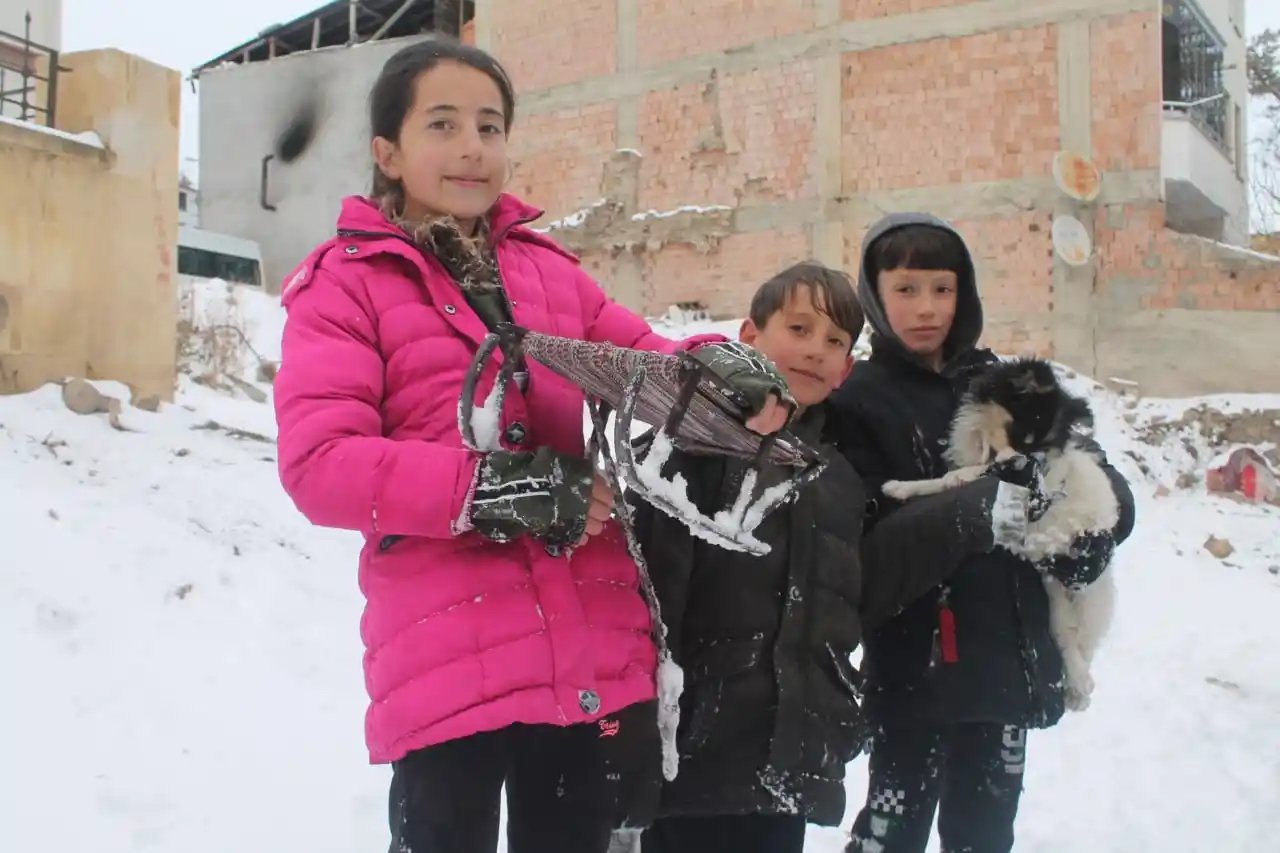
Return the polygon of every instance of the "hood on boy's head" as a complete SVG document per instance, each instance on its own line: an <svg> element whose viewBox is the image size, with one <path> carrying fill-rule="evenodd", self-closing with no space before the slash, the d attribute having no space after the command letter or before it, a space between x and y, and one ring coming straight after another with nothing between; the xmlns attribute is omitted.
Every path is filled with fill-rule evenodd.
<svg viewBox="0 0 1280 853"><path fill-rule="evenodd" d="M950 225L938 217L923 213L898 213L888 215L870 228L863 242L858 287L858 298L875 335L886 342L892 342L899 350L906 352L887 320L876 285L877 270L872 269L868 259L874 243L888 233L907 226L920 225L941 229L956 236L965 252L965 268L959 270L956 314L946 344L945 356L948 361L973 349L981 336L983 329L983 313L971 254L961 235Z"/></svg>

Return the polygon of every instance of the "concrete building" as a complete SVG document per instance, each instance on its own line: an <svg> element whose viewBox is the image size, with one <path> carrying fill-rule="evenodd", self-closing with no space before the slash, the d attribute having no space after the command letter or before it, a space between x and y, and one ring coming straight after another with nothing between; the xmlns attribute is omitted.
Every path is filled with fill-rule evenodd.
<svg viewBox="0 0 1280 853"><path fill-rule="evenodd" d="M368 191L371 175L366 96L383 63L407 41L440 32L458 37L474 14L473 0L335 0L293 21L269 29L194 70L199 89L200 210L201 228L257 241L263 250L263 275L269 288L277 291L284 277L316 244L332 234L342 196ZM275 156L278 138L300 111L310 109L317 111L317 135L299 158L287 163Z"/></svg>
<svg viewBox="0 0 1280 853"><path fill-rule="evenodd" d="M1163 92L1162 154L1161 165L1166 190L1167 224L1177 230L1245 246L1249 238L1249 213L1247 180L1249 129L1244 0L1179 0L1165 3L1162 24Z"/></svg>
<svg viewBox="0 0 1280 853"><path fill-rule="evenodd" d="M200 212L200 196L199 189L191 179L184 174L179 177L178 198L178 220L180 226L199 227L201 223Z"/></svg>
<svg viewBox="0 0 1280 853"><path fill-rule="evenodd" d="M130 386L136 398L152 395L171 400L175 385L177 330L174 260L177 232L179 74L115 49L60 54L56 105L45 99L40 105L50 111L34 121L0 120L0 337L0 393L26 392L66 377L118 380Z"/></svg>
<svg viewBox="0 0 1280 853"><path fill-rule="evenodd" d="M642 0L491 0L477 5L476 41L506 63L521 93L515 130L513 190L567 222L555 230L618 299L653 314L679 302L700 304L719 317L741 316L754 285L783 264L811 256L856 272L860 240L868 224L889 210L928 209L955 221L976 251L989 318L986 342L1006 352L1029 350L1050 354L1095 376L1131 378L1153 393L1280 389L1271 357L1280 302L1280 267L1269 259L1185 232L1243 241L1243 120L1242 3L1201 8L1192 0L773 0ZM1084 155L1102 172L1100 195L1085 203L1061 192L1052 171L1063 151ZM1051 235L1054 218L1068 213L1083 222L1094 252L1078 267L1055 255ZM1178 31L1183 67L1171 99L1162 88L1165 19Z"/></svg>

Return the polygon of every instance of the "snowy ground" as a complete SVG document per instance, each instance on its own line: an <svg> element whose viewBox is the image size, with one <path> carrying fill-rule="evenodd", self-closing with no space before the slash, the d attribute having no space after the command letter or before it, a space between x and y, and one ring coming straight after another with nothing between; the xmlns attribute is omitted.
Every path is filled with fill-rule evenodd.
<svg viewBox="0 0 1280 853"><path fill-rule="evenodd" d="M367 767L362 739L363 692L354 535L312 529L293 509L277 484L271 407L187 383L177 404L154 414L125 407L119 432L102 416L75 416L64 408L57 388L0 400L0 531L8 557L0 573L0 673L6 686L0 744L5 770L0 795L0 850L223 853L286 850L332 853L385 849L385 769ZM1218 853L1274 851L1280 800L1280 565L1280 514L1187 490L1155 498L1157 484L1171 485L1188 464L1184 445L1158 451L1135 440L1124 414L1141 421L1191 404L1148 401L1130 410L1112 393L1094 390L1102 441L1133 478L1140 501L1138 531L1118 556L1121 615L1097 666L1099 689L1093 709L1031 740L1028 787L1018 829L1023 853L1128 853L1142 849ZM279 312L242 298L253 346L268 359L278 354ZM834 853L843 847L843 831L812 830L809 852ZM1200 547L1209 534L1230 539L1237 552L1220 562ZM850 768L850 801L857 805L864 794L865 763ZM1280 401L1240 399L1233 405L1280 407ZM1144 477L1126 450L1151 472Z"/></svg>

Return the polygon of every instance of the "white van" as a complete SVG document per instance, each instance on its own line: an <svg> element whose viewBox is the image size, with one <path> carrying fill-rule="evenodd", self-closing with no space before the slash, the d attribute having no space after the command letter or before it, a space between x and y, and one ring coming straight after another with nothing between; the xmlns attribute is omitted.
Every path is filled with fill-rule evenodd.
<svg viewBox="0 0 1280 853"><path fill-rule="evenodd" d="M228 283L262 286L263 282L261 249L258 242L189 226L179 226L178 237L177 270L179 275L205 279L220 279Z"/></svg>

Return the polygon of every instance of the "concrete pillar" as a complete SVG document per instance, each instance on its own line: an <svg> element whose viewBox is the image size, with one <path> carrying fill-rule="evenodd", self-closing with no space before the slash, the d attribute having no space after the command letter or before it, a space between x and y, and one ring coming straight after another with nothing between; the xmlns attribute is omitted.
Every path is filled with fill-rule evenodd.
<svg viewBox="0 0 1280 853"><path fill-rule="evenodd" d="M1097 371L1098 316L1096 292L1098 279L1097 260L1081 267L1068 266L1054 251L1053 262L1050 331L1053 344L1053 357L1091 375ZM1093 156L1092 87L1090 21L1061 22L1057 27L1057 63L1059 124L1062 149L1088 157ZM1054 209L1055 215L1069 215L1081 220L1092 242L1095 238L1095 207L1091 204L1083 204L1064 194L1059 194Z"/></svg>
<svg viewBox="0 0 1280 853"><path fill-rule="evenodd" d="M625 75L634 74L638 68L637 21L639 0L616 0L617 30L616 61L617 73ZM617 144L619 148L633 148L638 145L638 124L640 96L628 94L617 100Z"/></svg>
<svg viewBox="0 0 1280 853"><path fill-rule="evenodd" d="M492 52L494 8L499 0L481 0L475 4L472 39L475 46L486 51Z"/></svg>
<svg viewBox="0 0 1280 853"><path fill-rule="evenodd" d="M817 156L818 192L823 212L818 221L809 228L813 256L820 262L835 269L845 267L844 223L837 200L844 194L842 117L843 106L842 56L839 51L828 51L815 60L816 118L814 139ZM842 0L815 0L816 27L820 30L840 24L842 12Z"/></svg>

